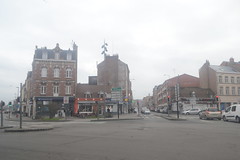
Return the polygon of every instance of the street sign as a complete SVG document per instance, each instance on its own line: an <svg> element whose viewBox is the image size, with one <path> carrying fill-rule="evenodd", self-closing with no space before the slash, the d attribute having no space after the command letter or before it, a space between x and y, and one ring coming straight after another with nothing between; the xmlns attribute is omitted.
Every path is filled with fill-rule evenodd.
<svg viewBox="0 0 240 160"><path fill-rule="evenodd" d="M116 87L118 88L112 88L111 95L111 100L114 101L118 101L122 100L122 91L121 87Z"/></svg>
<svg viewBox="0 0 240 160"><path fill-rule="evenodd" d="M69 102L69 97L67 96L65 96L63 100L64 105L65 104L68 104Z"/></svg>
<svg viewBox="0 0 240 160"><path fill-rule="evenodd" d="M121 87L115 87L117 88L112 88L112 91L121 91Z"/></svg>

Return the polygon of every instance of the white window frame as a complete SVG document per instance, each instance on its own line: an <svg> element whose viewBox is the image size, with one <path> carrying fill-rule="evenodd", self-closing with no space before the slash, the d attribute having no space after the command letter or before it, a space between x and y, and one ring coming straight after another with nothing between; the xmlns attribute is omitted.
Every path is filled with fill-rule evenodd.
<svg viewBox="0 0 240 160"><path fill-rule="evenodd" d="M225 89L226 95L229 95L229 87L226 87Z"/></svg>
<svg viewBox="0 0 240 160"><path fill-rule="evenodd" d="M55 94L59 94L59 86L58 85L54 85L53 88L53 92L54 96Z"/></svg>
<svg viewBox="0 0 240 160"><path fill-rule="evenodd" d="M47 77L47 68L45 67L44 66L41 70L41 77Z"/></svg>
<svg viewBox="0 0 240 160"><path fill-rule="evenodd" d="M219 89L220 95L223 95L223 87L220 87L220 91Z"/></svg>
<svg viewBox="0 0 240 160"><path fill-rule="evenodd" d="M219 76L219 83L222 83L222 76Z"/></svg>
<svg viewBox="0 0 240 160"><path fill-rule="evenodd" d="M60 53L56 52L55 55L55 59L58 60L60 59Z"/></svg>
<svg viewBox="0 0 240 160"><path fill-rule="evenodd" d="M231 83L234 84L235 82L235 78L233 77L231 77Z"/></svg>
<svg viewBox="0 0 240 160"><path fill-rule="evenodd" d="M228 83L229 82L228 77L229 76L225 76L225 83Z"/></svg>
<svg viewBox="0 0 240 160"><path fill-rule="evenodd" d="M66 78L72 78L72 69L71 68L67 68L66 71Z"/></svg>
<svg viewBox="0 0 240 160"><path fill-rule="evenodd" d="M86 92L84 95L85 98L92 98L92 96L90 92Z"/></svg>
<svg viewBox="0 0 240 160"><path fill-rule="evenodd" d="M72 60L72 53L67 53L67 60Z"/></svg>
<svg viewBox="0 0 240 160"><path fill-rule="evenodd" d="M236 95L236 88L234 87L232 87L232 95Z"/></svg>
<svg viewBox="0 0 240 160"><path fill-rule="evenodd" d="M43 84L40 88L40 94L46 94L46 86L44 85Z"/></svg>
<svg viewBox="0 0 240 160"><path fill-rule="evenodd" d="M65 94L69 94L67 95L71 94L71 85L66 85L65 88Z"/></svg>
<svg viewBox="0 0 240 160"><path fill-rule="evenodd" d="M43 52L42 55L42 59L48 59L48 53L47 52Z"/></svg>
<svg viewBox="0 0 240 160"><path fill-rule="evenodd" d="M240 77L237 77L237 83L240 84Z"/></svg>
<svg viewBox="0 0 240 160"><path fill-rule="evenodd" d="M58 68L54 68L54 76L55 78L59 78L60 76L60 69Z"/></svg>

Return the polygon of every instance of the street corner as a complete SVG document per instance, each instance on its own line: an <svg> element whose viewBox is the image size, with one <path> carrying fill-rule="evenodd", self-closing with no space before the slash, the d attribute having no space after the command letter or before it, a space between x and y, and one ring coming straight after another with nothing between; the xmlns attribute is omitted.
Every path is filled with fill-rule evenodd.
<svg viewBox="0 0 240 160"><path fill-rule="evenodd" d="M31 126L28 126L20 128L19 127L5 128L5 130L3 131L8 132L27 132L42 131L46 131L54 129L54 127L46 125L40 125L34 126L35 125Z"/></svg>

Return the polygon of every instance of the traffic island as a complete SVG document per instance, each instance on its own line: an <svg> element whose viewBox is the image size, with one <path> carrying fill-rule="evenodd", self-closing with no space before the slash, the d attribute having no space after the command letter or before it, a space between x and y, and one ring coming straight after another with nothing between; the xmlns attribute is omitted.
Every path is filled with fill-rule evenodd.
<svg viewBox="0 0 240 160"><path fill-rule="evenodd" d="M116 121L129 120L141 120L145 119L141 117L137 118L138 117L134 118L118 118L120 119L116 118L112 118L106 119L108 118L104 119L97 119L91 120L91 122L104 121Z"/></svg>
<svg viewBox="0 0 240 160"><path fill-rule="evenodd" d="M28 126L30 127L16 128L10 128L3 130L6 132L29 132L40 131L44 131L51 130L54 128L51 126Z"/></svg>

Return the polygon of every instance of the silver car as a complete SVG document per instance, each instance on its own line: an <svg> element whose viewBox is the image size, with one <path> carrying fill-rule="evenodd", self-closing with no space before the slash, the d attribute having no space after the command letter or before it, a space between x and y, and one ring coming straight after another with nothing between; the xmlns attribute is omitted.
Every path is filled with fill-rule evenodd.
<svg viewBox="0 0 240 160"><path fill-rule="evenodd" d="M199 114L199 113L201 110L197 108L193 109L189 109L182 112L182 114L191 115L195 115Z"/></svg>

